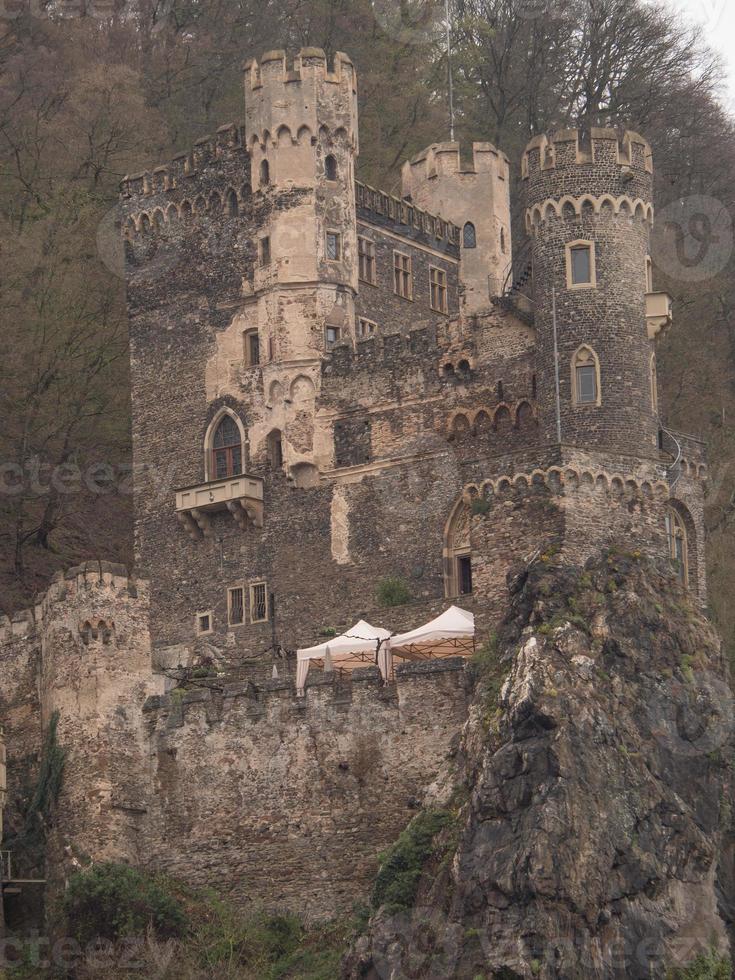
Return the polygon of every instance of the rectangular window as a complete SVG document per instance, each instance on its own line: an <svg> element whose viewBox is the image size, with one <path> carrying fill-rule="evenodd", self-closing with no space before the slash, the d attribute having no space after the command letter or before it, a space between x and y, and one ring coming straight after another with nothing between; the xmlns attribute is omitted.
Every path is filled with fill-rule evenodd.
<svg viewBox="0 0 735 980"><path fill-rule="evenodd" d="M237 587L228 590L228 620L230 625L239 625L244 623L244 587Z"/></svg>
<svg viewBox="0 0 735 980"><path fill-rule="evenodd" d="M472 575L472 563L471 556L462 556L457 559L457 573L459 592L460 595L471 595L473 590Z"/></svg>
<svg viewBox="0 0 735 980"><path fill-rule="evenodd" d="M577 367L577 390L578 400L580 404L593 404L597 402L597 386L596 369L594 365L590 364Z"/></svg>
<svg viewBox="0 0 735 980"><path fill-rule="evenodd" d="M251 623L256 623L268 621L268 603L267 586L265 582L261 582L250 585L250 615Z"/></svg>
<svg viewBox="0 0 735 980"><path fill-rule="evenodd" d="M412 287L412 261L410 256L399 252L394 252L394 288L395 294L403 298L412 299L413 292Z"/></svg>
<svg viewBox="0 0 735 980"><path fill-rule="evenodd" d="M212 631L212 613L205 613L203 614L198 614L196 622L197 628L197 632L199 635L211 633Z"/></svg>
<svg viewBox="0 0 735 980"><path fill-rule="evenodd" d="M340 328L329 326L325 330L325 334L326 348L329 349L333 348L340 340Z"/></svg>
<svg viewBox="0 0 735 980"><path fill-rule="evenodd" d="M327 232L326 239L326 256L328 261L341 261L341 235L334 232Z"/></svg>
<svg viewBox="0 0 735 980"><path fill-rule="evenodd" d="M447 277L446 272L434 267L430 267L430 283L431 299L430 304L432 309L438 312L444 313L448 313L448 302Z"/></svg>
<svg viewBox="0 0 735 980"><path fill-rule="evenodd" d="M374 335L377 331L377 323L368 319L362 317L358 319L357 332L358 338L365 338Z"/></svg>
<svg viewBox="0 0 735 980"><path fill-rule="evenodd" d="M239 444L216 449L214 450L215 476L216 479L225 479L242 474L242 446Z"/></svg>
<svg viewBox="0 0 735 980"><path fill-rule="evenodd" d="M254 330L245 333L245 354L246 364L250 366L256 366L260 364L260 345L258 331Z"/></svg>
<svg viewBox="0 0 735 980"><path fill-rule="evenodd" d="M587 245L574 246L570 250L571 272L571 285L583 285L592 283L592 261L591 246Z"/></svg>
<svg viewBox="0 0 735 980"><path fill-rule="evenodd" d="M373 242L363 237L358 237L359 279L370 284L376 284L376 268L375 245Z"/></svg>
<svg viewBox="0 0 735 980"><path fill-rule="evenodd" d="M268 266L271 262L271 254L270 237L265 237L260 240L259 246L260 248L260 262L261 266Z"/></svg>

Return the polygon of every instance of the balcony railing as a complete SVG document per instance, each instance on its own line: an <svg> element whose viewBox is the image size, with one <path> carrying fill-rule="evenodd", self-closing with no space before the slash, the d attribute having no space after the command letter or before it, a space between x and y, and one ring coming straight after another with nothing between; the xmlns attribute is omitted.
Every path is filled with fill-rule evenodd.
<svg viewBox="0 0 735 980"><path fill-rule="evenodd" d="M176 508L177 518L193 539L212 536L211 521L211 513L221 511L228 511L236 523L244 530L249 526L262 527L264 510L264 491L262 478L245 474L182 489L176 491Z"/></svg>
<svg viewBox="0 0 735 980"><path fill-rule="evenodd" d="M661 292L651 292L646 294L646 311L649 339L654 339L673 322L672 300L669 294Z"/></svg>

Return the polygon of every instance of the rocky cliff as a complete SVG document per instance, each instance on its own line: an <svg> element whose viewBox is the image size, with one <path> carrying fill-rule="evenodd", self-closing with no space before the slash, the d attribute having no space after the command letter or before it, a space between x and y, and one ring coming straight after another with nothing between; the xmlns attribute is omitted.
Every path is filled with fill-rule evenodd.
<svg viewBox="0 0 735 980"><path fill-rule="evenodd" d="M428 794L422 827L414 823L384 862L373 903L380 906L344 964L345 978L469 978L664 978L678 967L705 955L725 969L733 907L730 790L732 700L718 636L678 583L633 555L609 553L579 569L556 567L548 557L511 575L512 604L502 629L480 656L474 703L458 749Z"/></svg>

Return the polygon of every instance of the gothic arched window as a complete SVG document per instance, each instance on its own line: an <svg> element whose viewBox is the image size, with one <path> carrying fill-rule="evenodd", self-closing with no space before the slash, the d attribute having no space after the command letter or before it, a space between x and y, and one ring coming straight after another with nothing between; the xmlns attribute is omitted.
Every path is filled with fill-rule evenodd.
<svg viewBox="0 0 735 980"><path fill-rule="evenodd" d="M242 439L240 429L234 419L229 415L224 415L217 427L212 442L212 475L214 479L224 479L241 474L243 469Z"/></svg>
<svg viewBox="0 0 735 980"><path fill-rule="evenodd" d="M670 558L679 579L687 587L689 583L688 546L687 531L681 514L674 508L670 507L667 512L666 519L666 525L669 553Z"/></svg>
<svg viewBox="0 0 735 980"><path fill-rule="evenodd" d="M260 187L267 187L270 183L270 168L267 159L262 159L260 166Z"/></svg>
<svg viewBox="0 0 735 980"><path fill-rule="evenodd" d="M463 234L463 246L467 249L472 249L476 248L477 241L476 238L476 229L474 223L468 222L464 225Z"/></svg>
<svg viewBox="0 0 735 980"><path fill-rule="evenodd" d="M575 353L572 360L572 383L573 403L578 406L589 405L599 406L601 402L600 385L600 370L599 361L594 351L589 346L582 346Z"/></svg>
<svg viewBox="0 0 735 980"><path fill-rule="evenodd" d="M338 167L336 158L330 154L325 158L325 175L327 180L334 181L338 180Z"/></svg>
<svg viewBox="0 0 735 980"><path fill-rule="evenodd" d="M472 561L470 537L471 511L469 506L463 499L455 508L446 530L444 551L445 569L445 591L448 598L471 594L473 590L472 571Z"/></svg>

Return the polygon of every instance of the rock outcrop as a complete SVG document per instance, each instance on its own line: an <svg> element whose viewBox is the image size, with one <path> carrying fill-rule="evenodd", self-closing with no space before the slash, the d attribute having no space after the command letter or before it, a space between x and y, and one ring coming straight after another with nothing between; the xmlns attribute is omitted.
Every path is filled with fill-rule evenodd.
<svg viewBox="0 0 735 980"><path fill-rule="evenodd" d="M718 635L677 582L635 556L609 553L580 569L558 568L544 559L510 577L514 601L496 642L482 657L473 707L457 753L430 792L425 806L453 810L455 819L437 835L410 909L388 905L378 910L344 964L345 978L410 978L627 978L666 977L667 971L713 949L724 958L728 953L732 898L730 784L732 700Z"/></svg>

